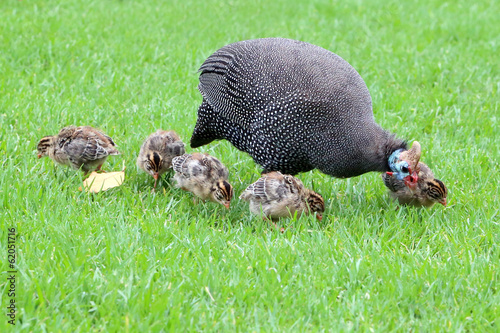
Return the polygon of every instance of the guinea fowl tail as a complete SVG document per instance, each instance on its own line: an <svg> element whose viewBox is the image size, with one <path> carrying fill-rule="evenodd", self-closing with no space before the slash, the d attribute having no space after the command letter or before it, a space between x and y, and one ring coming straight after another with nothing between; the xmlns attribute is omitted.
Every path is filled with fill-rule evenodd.
<svg viewBox="0 0 500 333"><path fill-rule="evenodd" d="M108 154L111 155L121 155L121 154L116 148L112 147L109 149L108 150Z"/></svg>
<svg viewBox="0 0 500 333"><path fill-rule="evenodd" d="M212 124L209 118L213 117L214 110L204 99L198 110L198 119L191 138L190 145L193 149L207 144L219 138L215 133L215 131L212 127Z"/></svg>
<svg viewBox="0 0 500 333"><path fill-rule="evenodd" d="M168 153L174 156L179 156L184 154L185 152L184 143L181 141L177 141L168 145L167 144L167 149Z"/></svg>
<svg viewBox="0 0 500 333"><path fill-rule="evenodd" d="M215 139L208 138L211 136L202 129L204 128L200 128L197 124L193 132L193 134L191 138L190 143L191 148L197 148L204 145L208 144L214 140Z"/></svg>

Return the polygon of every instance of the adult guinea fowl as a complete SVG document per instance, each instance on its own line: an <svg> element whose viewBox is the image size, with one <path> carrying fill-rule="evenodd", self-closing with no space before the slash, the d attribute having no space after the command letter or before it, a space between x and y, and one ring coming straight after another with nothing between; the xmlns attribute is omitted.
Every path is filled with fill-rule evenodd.
<svg viewBox="0 0 500 333"><path fill-rule="evenodd" d="M329 175L342 178L357 176L370 171L391 172L399 179L410 180L414 165L404 157L407 147L406 143L383 129L374 121L371 98L365 82L351 65L337 55L320 47L304 42L280 38L266 38L238 42L225 46L214 53L202 64L198 88L204 98L198 110L198 118L191 140L191 147L195 148L219 139L227 139L237 148L250 154L257 163L263 166L265 172L276 171L293 175L316 168Z"/></svg>

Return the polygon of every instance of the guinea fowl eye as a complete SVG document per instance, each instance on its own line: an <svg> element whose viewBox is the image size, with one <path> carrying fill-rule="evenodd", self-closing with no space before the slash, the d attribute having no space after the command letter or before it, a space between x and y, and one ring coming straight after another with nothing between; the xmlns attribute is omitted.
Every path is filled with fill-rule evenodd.
<svg viewBox="0 0 500 333"><path fill-rule="evenodd" d="M405 173L408 173L409 170L408 167L404 166L400 169Z"/></svg>

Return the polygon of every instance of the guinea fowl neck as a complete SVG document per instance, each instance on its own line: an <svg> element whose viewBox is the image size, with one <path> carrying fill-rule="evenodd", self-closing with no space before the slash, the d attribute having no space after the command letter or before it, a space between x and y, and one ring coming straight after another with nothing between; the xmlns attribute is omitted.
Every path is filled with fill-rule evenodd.
<svg viewBox="0 0 500 333"><path fill-rule="evenodd" d="M373 140L374 147L371 147L371 149L366 150L367 155L367 159L372 162L373 167L373 171L386 172L392 170L389 166L389 158L393 152L400 149L407 150L407 145L406 141L399 139L395 135L388 132L380 128L380 132L377 133L378 140Z"/></svg>

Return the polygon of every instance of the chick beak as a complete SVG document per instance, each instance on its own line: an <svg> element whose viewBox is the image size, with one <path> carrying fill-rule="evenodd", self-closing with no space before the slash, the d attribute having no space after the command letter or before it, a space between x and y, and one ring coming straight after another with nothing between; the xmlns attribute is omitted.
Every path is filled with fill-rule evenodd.
<svg viewBox="0 0 500 333"><path fill-rule="evenodd" d="M37 153L37 157L40 159L42 156L43 155L39 153L38 155Z"/></svg>
<svg viewBox="0 0 500 333"><path fill-rule="evenodd" d="M439 203L446 207L447 205L447 200L448 199L444 198L443 199L439 201Z"/></svg>
<svg viewBox="0 0 500 333"><path fill-rule="evenodd" d="M223 204L226 208L227 209L231 208L230 207L230 202L228 201L226 202L223 203Z"/></svg>
<svg viewBox="0 0 500 333"><path fill-rule="evenodd" d="M322 221L323 216L320 214L316 214L316 217L318 221Z"/></svg>
<svg viewBox="0 0 500 333"><path fill-rule="evenodd" d="M159 179L159 174L155 172L154 174L153 172L153 178L155 179L154 188L156 188L158 177Z"/></svg>

